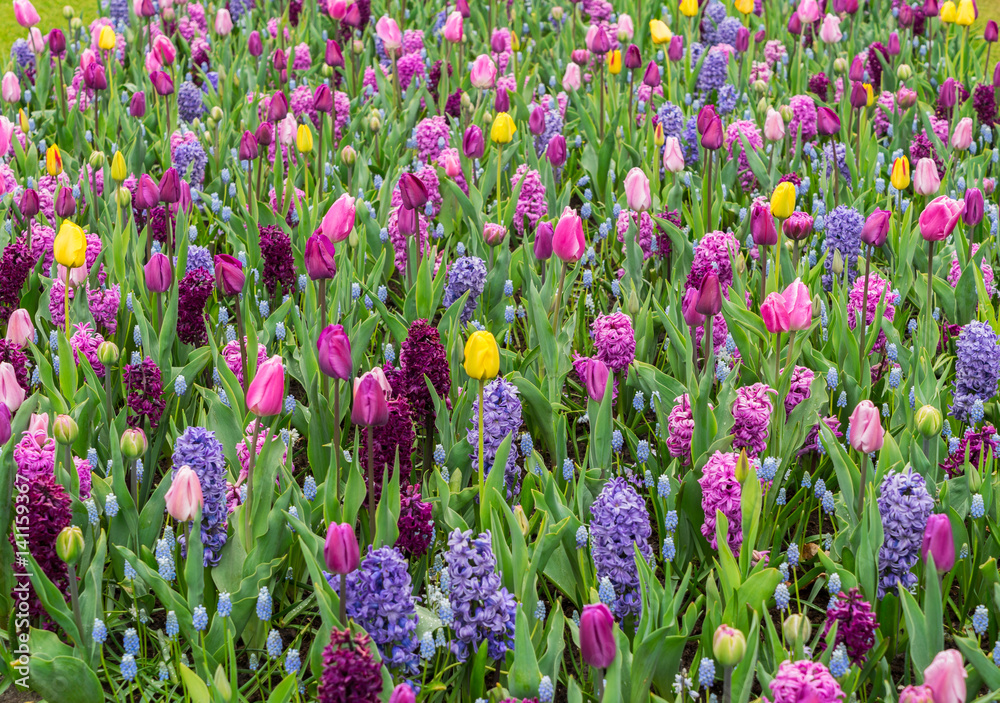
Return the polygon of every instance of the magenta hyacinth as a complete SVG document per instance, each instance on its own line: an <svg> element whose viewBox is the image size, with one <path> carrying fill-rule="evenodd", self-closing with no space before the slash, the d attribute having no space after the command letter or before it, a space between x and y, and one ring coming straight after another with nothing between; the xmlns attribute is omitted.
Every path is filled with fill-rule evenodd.
<svg viewBox="0 0 1000 703"><path fill-rule="evenodd" d="M826 666L820 663L804 660L794 662L787 660L780 664L777 674L770 684L772 698L762 697L764 703L796 703L807 700L817 703L843 703L845 694Z"/></svg>
<svg viewBox="0 0 1000 703"><path fill-rule="evenodd" d="M618 374L623 371L633 362L635 355L636 343L630 317L622 312L616 312L611 314L598 316L591 325L596 356Z"/></svg>
<svg viewBox="0 0 1000 703"><path fill-rule="evenodd" d="M745 448L751 456L760 454L766 446L773 409L772 396L774 390L764 383L757 383L737 389L737 396L732 406L732 412L734 423L732 432L734 450Z"/></svg>
<svg viewBox="0 0 1000 703"><path fill-rule="evenodd" d="M735 475L735 469L740 456L736 453L725 453L716 451L702 469L702 476L698 481L702 490L702 506L704 513L704 521L701 527L701 532L714 549L718 548L716 533L717 511L721 511L726 517L729 523L727 542L734 555L738 555L743 540L742 529L742 514L740 504L742 489Z"/></svg>

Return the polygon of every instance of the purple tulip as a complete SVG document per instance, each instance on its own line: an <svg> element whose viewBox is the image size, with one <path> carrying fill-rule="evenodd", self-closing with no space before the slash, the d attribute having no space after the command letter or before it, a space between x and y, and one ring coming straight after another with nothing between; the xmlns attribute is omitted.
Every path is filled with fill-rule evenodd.
<svg viewBox="0 0 1000 703"><path fill-rule="evenodd" d="M982 191L978 188L973 187L966 190L964 199L965 201L965 211L963 214L963 221L968 226L975 226L982 222L984 215L984 197Z"/></svg>
<svg viewBox="0 0 1000 703"><path fill-rule="evenodd" d="M695 288L688 288L682 302L682 313L685 321L689 327L695 327L703 324L705 317L697 311L697 307L699 298L699 290Z"/></svg>
<svg viewBox="0 0 1000 703"><path fill-rule="evenodd" d="M428 194L426 186L421 179L411 173L405 173L400 176L399 185L400 194L404 206L411 209L416 210L422 209L428 200Z"/></svg>
<svg viewBox="0 0 1000 703"><path fill-rule="evenodd" d="M801 35L803 27L802 22L797 12L793 12L789 18L787 25L788 32L795 36Z"/></svg>
<svg viewBox="0 0 1000 703"><path fill-rule="evenodd" d="M269 122L264 121L259 125L255 133L256 139L259 145L266 148L274 142L274 126Z"/></svg>
<svg viewBox="0 0 1000 703"><path fill-rule="evenodd" d="M592 358L587 361L585 371L585 379L588 395L590 399L598 403L602 402L606 392L607 384L610 372L606 364L602 361L596 358Z"/></svg>
<svg viewBox="0 0 1000 703"><path fill-rule="evenodd" d="M66 48L66 39L64 34L60 28L54 28L49 32L48 39L49 50L53 57L61 57L65 54Z"/></svg>
<svg viewBox="0 0 1000 703"><path fill-rule="evenodd" d="M554 228L551 222L540 222L536 229L534 243L534 255L537 260L548 260L553 254L552 240Z"/></svg>
<svg viewBox="0 0 1000 703"><path fill-rule="evenodd" d="M38 214L40 207L39 197L36 191L32 189L26 189L22 194L18 204L18 208L23 216L30 219L34 217Z"/></svg>
<svg viewBox="0 0 1000 703"><path fill-rule="evenodd" d="M390 696L389 703L416 703L416 697L411 687L406 683L401 683L395 688Z"/></svg>
<svg viewBox="0 0 1000 703"><path fill-rule="evenodd" d="M362 24L362 19L360 11L359 3L353 1L348 8L345 16L342 21L345 25L354 29L360 28Z"/></svg>
<svg viewBox="0 0 1000 703"><path fill-rule="evenodd" d="M258 158L259 150L256 137L249 130L245 130L241 138L239 146L239 157L241 161L250 161Z"/></svg>
<svg viewBox="0 0 1000 703"><path fill-rule="evenodd" d="M76 211L76 201L72 193L72 189L68 187L62 187L59 191L56 198L54 206L55 214L64 219L72 216Z"/></svg>
<svg viewBox="0 0 1000 703"><path fill-rule="evenodd" d="M132 97L130 101L129 110L130 116L137 118L141 118L145 116L146 110L146 100L144 91L137 91Z"/></svg>
<svg viewBox="0 0 1000 703"><path fill-rule="evenodd" d="M250 33L248 40L248 50L250 54L256 58L261 56L263 52L263 43L259 32L255 30Z"/></svg>
<svg viewBox="0 0 1000 703"><path fill-rule="evenodd" d="M107 89L108 85L104 67L101 63L96 61L89 64L84 71L84 83L90 90L101 91Z"/></svg>
<svg viewBox="0 0 1000 703"><path fill-rule="evenodd" d="M179 175L175 167L170 167L164 173L159 183L159 187L160 201L166 204L173 204L180 200L181 191Z"/></svg>
<svg viewBox="0 0 1000 703"><path fill-rule="evenodd" d="M750 220L750 228L753 241L758 246L775 246L778 241L778 235L769 205L766 200L758 200L751 205Z"/></svg>
<svg viewBox="0 0 1000 703"><path fill-rule="evenodd" d="M174 90L173 82L170 75L163 71L155 71L150 74L150 80L154 89L159 96L167 96L173 94Z"/></svg>
<svg viewBox="0 0 1000 703"><path fill-rule="evenodd" d="M471 11L467 0L456 0L456 10L461 14L464 19L468 19L471 15Z"/></svg>
<svg viewBox="0 0 1000 703"><path fill-rule="evenodd" d="M647 65L643 78L643 84L651 88L655 88L659 86L661 82L660 71L658 66L654 61L650 61Z"/></svg>
<svg viewBox="0 0 1000 703"><path fill-rule="evenodd" d="M630 44L626 50L623 59L623 65L626 69L633 70L638 69L642 64L640 49L634 44Z"/></svg>
<svg viewBox="0 0 1000 703"><path fill-rule="evenodd" d="M862 81L864 77L865 65L860 55L855 55L852 61L849 71L849 80L854 81Z"/></svg>
<svg viewBox="0 0 1000 703"><path fill-rule="evenodd" d="M709 123L704 133L702 134L701 143L704 148L714 151L722 147L723 139L723 134L722 121L717 117Z"/></svg>
<svg viewBox="0 0 1000 703"><path fill-rule="evenodd" d="M567 149L565 137L561 134L557 134L551 138L547 147L546 152L551 165L555 168L561 167L565 162L567 158Z"/></svg>
<svg viewBox="0 0 1000 703"><path fill-rule="evenodd" d="M148 210L158 205L160 201L160 192L158 184L147 174L142 174L136 187L135 204L139 210Z"/></svg>
<svg viewBox="0 0 1000 703"><path fill-rule="evenodd" d="M955 78L949 77L940 85L938 100L939 105L945 108L951 108L956 104L957 96L957 88Z"/></svg>
<svg viewBox="0 0 1000 703"><path fill-rule="evenodd" d="M325 280L333 278L336 273L335 252L334 244L324 234L313 234L307 241L304 254L304 260L307 273L311 280Z"/></svg>
<svg viewBox="0 0 1000 703"><path fill-rule="evenodd" d="M342 325L329 325L321 333L317 342L318 361L321 372L326 376L345 381L350 379L353 371L351 347L349 338Z"/></svg>
<svg viewBox="0 0 1000 703"><path fill-rule="evenodd" d="M325 83L320 83L314 91L313 100L313 108L318 112L329 114L334 109L333 95L329 86Z"/></svg>
<svg viewBox="0 0 1000 703"><path fill-rule="evenodd" d="M745 27L742 26L738 28L736 35L736 45L735 47L738 52L743 53L747 51L749 46L750 31Z"/></svg>
<svg viewBox="0 0 1000 703"><path fill-rule="evenodd" d="M925 17L936 17L939 13L939 6L936 0L924 0L923 6L923 10Z"/></svg>
<svg viewBox="0 0 1000 703"><path fill-rule="evenodd" d="M820 135L827 136L833 135L839 133L841 126L841 120L831 108L824 106L817 106L817 130Z"/></svg>
<svg viewBox="0 0 1000 703"><path fill-rule="evenodd" d="M698 301L695 306L697 312L708 317L713 317L721 312L722 300L720 283L718 276L714 273L709 273L703 279L699 291Z"/></svg>
<svg viewBox="0 0 1000 703"><path fill-rule="evenodd" d="M480 128L475 125L471 125L466 130L463 136L462 146L464 155L470 159L477 159L482 157L485 150L485 146L483 134Z"/></svg>
<svg viewBox="0 0 1000 703"><path fill-rule="evenodd" d="M861 109L867 106L867 102L868 94L863 84L859 81L854 81L851 86L850 101L852 108L857 109Z"/></svg>
<svg viewBox="0 0 1000 703"><path fill-rule="evenodd" d="M532 111L529 117L528 126L532 134L537 136L543 133L546 125L545 112L541 106L536 106Z"/></svg>
<svg viewBox="0 0 1000 703"><path fill-rule="evenodd" d="M360 561L360 556L358 544L353 528L347 524L341 524L331 523L328 528L324 548L324 557L328 572L339 575L348 575L358 568Z"/></svg>
<svg viewBox="0 0 1000 703"><path fill-rule="evenodd" d="M867 218L862 230L861 235L862 241L872 247L881 247L886 241L891 221L891 212L887 210L877 209Z"/></svg>
<svg viewBox="0 0 1000 703"><path fill-rule="evenodd" d="M704 135L710 124L714 120L719 119L714 107L711 103L702 107L698 112L696 124L699 135Z"/></svg>
<svg viewBox="0 0 1000 703"><path fill-rule="evenodd" d="M342 50L339 44L333 39L328 39L325 51L325 63L332 68L344 68L345 62Z"/></svg>
<svg viewBox="0 0 1000 703"><path fill-rule="evenodd" d="M220 254L215 256L214 262L217 288L223 297L229 297L239 294L243 290L245 279L242 263L233 256L226 254Z"/></svg>
<svg viewBox="0 0 1000 703"><path fill-rule="evenodd" d="M385 396L385 391L379 378L372 372L367 372L360 378L355 378L354 383L353 400L351 418L353 423L359 425L367 427L376 426L384 426L388 421L388 409Z"/></svg>
<svg viewBox="0 0 1000 703"><path fill-rule="evenodd" d="M510 101L508 91L502 88L498 88L496 91L494 103L494 111L498 113L510 111Z"/></svg>
<svg viewBox="0 0 1000 703"><path fill-rule="evenodd" d="M941 573L945 573L951 570L955 563L955 547L951 523L948 517L942 514L933 514L928 518L921 546L921 556L926 561L929 552L933 557L936 569Z"/></svg>
<svg viewBox="0 0 1000 703"><path fill-rule="evenodd" d="M668 59L672 62L676 62L682 59L684 54L684 38L680 35L674 35L670 41L668 49Z"/></svg>
<svg viewBox="0 0 1000 703"><path fill-rule="evenodd" d="M585 605L580 618L579 634L581 654L584 661L589 665L599 669L605 669L614 662L616 655L616 642L614 636L614 619L608 607L602 603Z"/></svg>
<svg viewBox="0 0 1000 703"><path fill-rule="evenodd" d="M998 41L998 25L996 21L992 20L988 20L984 32L984 39L986 42L993 43Z"/></svg>
<svg viewBox="0 0 1000 703"><path fill-rule="evenodd" d="M285 118L288 113L288 104L287 99L283 91L277 91L272 97L268 110L268 120L276 124Z"/></svg>
<svg viewBox="0 0 1000 703"><path fill-rule="evenodd" d="M169 290L172 282L172 270L170 261L168 257L161 253L156 253L151 256L149 261L144 267L144 274L147 290L154 293L163 293Z"/></svg>

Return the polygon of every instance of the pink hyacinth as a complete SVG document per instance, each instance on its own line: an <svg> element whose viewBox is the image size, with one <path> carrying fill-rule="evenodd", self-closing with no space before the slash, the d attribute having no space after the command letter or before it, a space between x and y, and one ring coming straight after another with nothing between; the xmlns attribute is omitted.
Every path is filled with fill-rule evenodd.
<svg viewBox="0 0 1000 703"><path fill-rule="evenodd" d="M782 61L783 57L787 55L787 51L782 41L775 39L766 42L764 48L764 54L767 64L773 69L774 66Z"/></svg>
<svg viewBox="0 0 1000 703"><path fill-rule="evenodd" d="M444 150L448 146L450 129L447 119L439 115L422 119L415 127L413 137L416 144L417 155L420 160L429 163L437 160Z"/></svg>
<svg viewBox="0 0 1000 703"><path fill-rule="evenodd" d="M55 442L44 429L26 430L21 439L14 447L13 456L19 474L29 481L40 475L47 474L51 475L54 471Z"/></svg>
<svg viewBox="0 0 1000 703"><path fill-rule="evenodd" d="M739 244L730 232L713 231L708 233L698 242L686 284L686 288L700 288L704 276L711 272L715 273L719 278L720 286L724 296L728 299L728 293L733 281L733 259L739 250Z"/></svg>
<svg viewBox="0 0 1000 703"><path fill-rule="evenodd" d="M811 384L815 377L814 372L807 367L799 366L795 366L793 370L789 390L784 400L784 404L786 416L791 413L798 404L810 397L811 391Z"/></svg>
<svg viewBox="0 0 1000 703"><path fill-rule="evenodd" d="M423 30L417 29L408 29L403 33L402 42L402 52L404 55L409 54L419 54L424 47L424 34Z"/></svg>
<svg viewBox="0 0 1000 703"><path fill-rule="evenodd" d="M769 434L769 426L773 410L771 395L775 390L762 382L737 389L737 397L732 406L732 413L734 421L732 432L733 436L733 448L737 450L746 448L749 454L756 456L764 450Z"/></svg>
<svg viewBox="0 0 1000 703"><path fill-rule="evenodd" d="M523 179L514 216L514 224L519 234L524 235L526 219L529 231L534 231L538 221L546 215L548 210L546 198L546 190L538 171L528 168L527 164L520 164L511 179L511 186L512 190Z"/></svg>
<svg viewBox="0 0 1000 703"><path fill-rule="evenodd" d="M636 346L634 334L630 318L624 312L616 312L611 314L598 316L591 325L596 356L615 372L623 372L634 359Z"/></svg>
<svg viewBox="0 0 1000 703"><path fill-rule="evenodd" d="M244 382L240 346L238 340L232 340L225 345L222 350L222 354L227 366L236 377L241 387L244 387ZM257 360L258 368L268 358L266 349L263 344L258 344L257 353ZM244 345L248 339L244 336Z"/></svg>
<svg viewBox="0 0 1000 703"><path fill-rule="evenodd" d="M88 306L95 323L110 335L114 335L117 330L118 322L117 317L121 301L121 293L119 284L115 284L109 288L88 288ZM101 273L98 278L103 278L105 274Z"/></svg>
<svg viewBox="0 0 1000 703"><path fill-rule="evenodd" d="M90 323L74 324L75 331L69 340L77 364L79 365L81 354L86 357L98 378L104 378L105 368L98 358L97 353L98 348L104 341L104 337L90 329Z"/></svg>
<svg viewBox="0 0 1000 703"><path fill-rule="evenodd" d="M289 94L289 107L296 119L300 124L304 123L305 117L308 117L314 127L318 128L319 122L318 112L313 107L314 90L307 84L301 84Z"/></svg>
<svg viewBox="0 0 1000 703"><path fill-rule="evenodd" d="M92 484L92 478L91 474L93 469L87 460L74 456L73 458L79 481L80 500L85 500L90 499Z"/></svg>
<svg viewBox="0 0 1000 703"><path fill-rule="evenodd" d="M408 54L401 57L397 60L397 68L399 75L399 79L401 86L404 91L409 88L414 79L418 79L422 85L426 82L425 66L420 54Z"/></svg>
<svg viewBox="0 0 1000 703"><path fill-rule="evenodd" d="M807 95L795 95L790 100L790 105L794 114L789 124L788 132L792 139L792 144L795 145L800 127L803 140L808 141L817 135L818 116L815 104L812 98Z"/></svg>
<svg viewBox="0 0 1000 703"><path fill-rule="evenodd" d="M892 123L892 113L901 114L901 111L896 108L895 103L895 94L889 91L883 91L878 98L873 113L872 122L875 132L880 136L886 136Z"/></svg>
<svg viewBox="0 0 1000 703"><path fill-rule="evenodd" d="M668 416L668 424L667 428L668 434L667 445L670 455L681 460L681 464L687 467L691 462L691 441L694 430L693 412L688 395L684 394L675 398L675 403Z"/></svg>
<svg viewBox="0 0 1000 703"><path fill-rule="evenodd" d="M895 310L895 297L891 290L890 282L880 277L876 272L872 271L869 277L867 302L863 303L865 276L859 276L855 281L849 295L847 306L848 324L851 329L855 329L857 324L857 315L864 303L866 309L865 318L866 325L874 325L880 299L884 296L885 300L884 318L890 321L894 320ZM876 354L884 350L886 343L886 336L879 326L878 337L873 350Z"/></svg>
<svg viewBox="0 0 1000 703"><path fill-rule="evenodd" d="M988 261L984 258L981 263L981 270L985 288L988 295L991 299L995 292L994 277L994 271ZM955 289L962 275L962 268L956 255L952 260L949 272L948 279L949 284ZM972 244L970 256L970 260L974 257L981 245L977 244Z"/></svg>
<svg viewBox="0 0 1000 703"><path fill-rule="evenodd" d="M773 701L765 696L761 699L766 703L794 703L807 700L817 703L842 703L845 694L824 664L803 660L794 662L787 660L780 664L777 674L770 684Z"/></svg>
<svg viewBox="0 0 1000 703"><path fill-rule="evenodd" d="M309 45L303 42L295 46L292 62L292 70L297 71L306 71L312 67L312 60Z"/></svg>
<svg viewBox="0 0 1000 703"><path fill-rule="evenodd" d="M738 555L743 540L742 531L741 486L735 475L735 469L740 456L734 452L725 453L716 451L705 464L699 483L702 489L702 506L704 513L704 521L700 530L713 549L719 549L716 534L717 511L721 511L729 523L727 543L734 555Z"/></svg>
<svg viewBox="0 0 1000 703"><path fill-rule="evenodd" d="M763 149L763 139L758 128L753 122L745 120L736 120L728 126L724 137L724 147L728 152L731 159L738 154L737 167L740 178L740 184L743 190L747 192L753 191L757 186L757 180L750 167L749 160L746 153L747 148L756 151Z"/></svg>
<svg viewBox="0 0 1000 703"><path fill-rule="evenodd" d="M650 215L645 212L638 214L629 210L622 210L619 214L616 224L617 236L619 242L623 244L622 250L625 254L625 237L631 222L637 224L637 230L635 234L635 241L641 248L644 260L651 258L655 252L653 250L653 243L654 223Z"/></svg>
<svg viewBox="0 0 1000 703"><path fill-rule="evenodd" d="M750 85L759 80L768 83L772 74L769 64L765 62L754 61L751 66L749 79Z"/></svg>
<svg viewBox="0 0 1000 703"><path fill-rule="evenodd" d="M256 445L256 453L258 458L268 442L283 442L279 433L268 438L269 428L262 423L258 425L258 421L254 420L246 426L244 439L237 444L237 455L241 465L241 469L236 488L247 481L249 469L250 445L254 443L253 434L257 432ZM283 464L288 457L288 448L286 447L282 457Z"/></svg>

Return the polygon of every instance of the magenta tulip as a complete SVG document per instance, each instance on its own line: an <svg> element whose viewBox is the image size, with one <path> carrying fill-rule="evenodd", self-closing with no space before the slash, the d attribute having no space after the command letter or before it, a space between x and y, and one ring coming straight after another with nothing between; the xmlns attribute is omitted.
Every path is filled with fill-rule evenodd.
<svg viewBox="0 0 1000 703"><path fill-rule="evenodd" d="M282 410L284 398L284 371L282 357L275 354L258 367L256 375L251 382L246 395L246 403L248 410L258 417L269 417L279 414Z"/></svg>
<svg viewBox="0 0 1000 703"><path fill-rule="evenodd" d="M936 198L925 207L918 220L922 237L926 240L935 242L944 240L950 235L966 210L964 200L955 200L943 195Z"/></svg>
<svg viewBox="0 0 1000 703"><path fill-rule="evenodd" d="M790 330L788 313L784 297L779 292L772 292L765 299L761 306L761 315L763 319L765 327L769 333L774 334L786 333Z"/></svg>
<svg viewBox="0 0 1000 703"><path fill-rule="evenodd" d="M721 312L722 298L720 283L717 273L709 273L703 277L698 293L698 300L695 307L697 312L707 317L713 317Z"/></svg>
<svg viewBox="0 0 1000 703"><path fill-rule="evenodd" d="M307 241L304 254L304 261L307 273L311 280L327 280L333 278L336 273L335 250L334 244L326 237L321 234L313 234Z"/></svg>
<svg viewBox="0 0 1000 703"><path fill-rule="evenodd" d="M954 540L951 523L947 515L939 514L929 516L923 537L921 549L921 557L926 561L928 554L933 556L935 566L939 573L945 573L951 570L956 560Z"/></svg>
<svg viewBox="0 0 1000 703"><path fill-rule="evenodd" d="M876 209L867 219L862 229L861 236L862 241L873 247L880 247L885 243L891 222L891 212L887 210Z"/></svg>
<svg viewBox="0 0 1000 703"><path fill-rule="evenodd" d="M355 198L344 192L331 206L322 220L321 229L322 233L332 242L336 243L346 240L354 226L356 213Z"/></svg>
<svg viewBox="0 0 1000 703"><path fill-rule="evenodd" d="M964 667L961 653L954 649L948 649L937 654L930 665L924 671L924 684L933 690L934 703L963 703L966 699L966 679L968 675Z"/></svg>
<svg viewBox="0 0 1000 703"><path fill-rule="evenodd" d="M155 293L163 293L169 290L172 282L172 270L171 263L168 257L161 253L154 253L144 267L144 274L146 286L149 291Z"/></svg>
<svg viewBox="0 0 1000 703"><path fill-rule="evenodd" d="M616 643L614 635L614 619L608 607L602 603L585 605L580 617L579 633L581 656L586 663L598 669L605 669L614 662L616 655Z"/></svg>
<svg viewBox="0 0 1000 703"><path fill-rule="evenodd" d="M324 558L328 571L333 574L342 575L350 574L358 568L360 561L359 546L352 525L331 523L328 528L324 548Z"/></svg>
<svg viewBox="0 0 1000 703"><path fill-rule="evenodd" d="M796 278L782 293L788 317L788 325L789 331L801 331L809 329L812 323L812 303L808 289L802 282L800 278Z"/></svg>
<svg viewBox="0 0 1000 703"><path fill-rule="evenodd" d="M609 370L606 364L602 361L596 358L591 358L587 360L585 370L585 379L588 395L593 401L601 403L605 395L609 376Z"/></svg>
<svg viewBox="0 0 1000 703"><path fill-rule="evenodd" d="M378 377L371 371L358 378L354 378L353 400L351 418L355 424L367 427L385 425L388 421L388 410L385 391Z"/></svg>
<svg viewBox="0 0 1000 703"><path fill-rule="evenodd" d="M234 257L226 254L218 254L214 258L217 289L222 296L229 297L239 294L243 289L245 281L245 276L242 263Z"/></svg>
<svg viewBox="0 0 1000 703"><path fill-rule="evenodd" d="M319 365L321 372L327 376L341 380L350 380L353 369L350 340L342 325L329 325L321 332L317 344Z"/></svg>
<svg viewBox="0 0 1000 703"><path fill-rule="evenodd" d="M564 210L555 228L552 241L553 252L563 261L569 263L574 263L583 257L586 247L581 218L575 210L567 206Z"/></svg>

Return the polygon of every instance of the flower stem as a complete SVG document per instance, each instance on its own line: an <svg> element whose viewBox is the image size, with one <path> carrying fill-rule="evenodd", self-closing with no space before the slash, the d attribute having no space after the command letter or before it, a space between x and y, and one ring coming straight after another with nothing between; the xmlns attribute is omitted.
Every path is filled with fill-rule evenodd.
<svg viewBox="0 0 1000 703"><path fill-rule="evenodd" d="M478 426L478 460L480 507L480 514L485 518L485 482L484 439L484 391L485 381L480 378L479 385Z"/></svg>
<svg viewBox="0 0 1000 703"><path fill-rule="evenodd" d="M367 435L368 473L368 495L369 527L371 544L374 544L375 534L375 493L374 470L374 462L373 447L374 439L371 425L366 428Z"/></svg>

